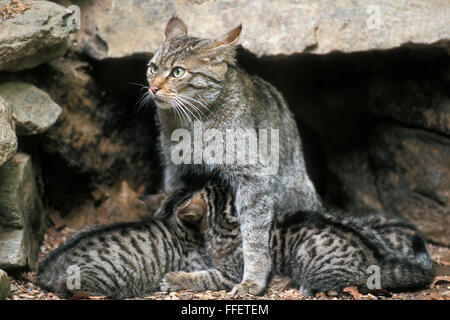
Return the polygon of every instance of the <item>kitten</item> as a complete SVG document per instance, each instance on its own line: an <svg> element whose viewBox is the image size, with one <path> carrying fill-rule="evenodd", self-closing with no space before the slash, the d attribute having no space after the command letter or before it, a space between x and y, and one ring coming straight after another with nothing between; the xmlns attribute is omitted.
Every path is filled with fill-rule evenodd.
<svg viewBox="0 0 450 320"><path fill-rule="evenodd" d="M374 215L355 217L338 215L322 212L292 212L278 216L274 221L270 236L270 251L274 273L291 277L294 283L301 293L311 296L318 292L339 291L350 285L358 286L363 293L371 289L382 289L396 291L423 287L431 283L433 276L432 262L427 252L424 240L413 225L397 217ZM171 272L165 275L161 283L161 291L175 291L184 289L196 291L230 289L242 279L244 267L242 241L239 229L239 223L232 193L229 189L216 184L207 184L202 190L192 193L190 202L196 205L186 204L184 210L190 212L189 219L192 229L196 228L205 238L207 251L212 260L212 264L204 270L191 272ZM368 283L377 286L375 273L379 267L379 288L368 287ZM375 276L371 281L370 276Z"/></svg>
<svg viewBox="0 0 450 320"><path fill-rule="evenodd" d="M145 296L159 290L159 283L164 274L170 271L183 270L197 270L205 268L211 263L205 253L203 242L198 232L190 232L183 222L189 217L179 219L186 213L183 209L184 203L189 200L183 192L175 192L160 208L155 217L141 222L127 223L119 223L111 225L94 227L78 234L52 252L38 267L37 282L43 289L54 292L60 297L70 297L74 294L84 294L92 296L104 296L115 299Z"/></svg>
<svg viewBox="0 0 450 320"><path fill-rule="evenodd" d="M231 185L242 234L244 269L243 282L234 287L233 294L263 294L271 268L269 249L269 233L274 217L279 213L298 209L318 211L322 209L320 199L306 171L300 136L293 116L280 92L261 78L249 75L235 63L235 46L243 27L238 27L216 40L194 38L187 35L187 26L178 18L172 17L165 28L165 40L156 51L149 63L147 74L150 96L157 105L157 121L160 131L160 145L164 166L164 188L167 193L182 187L191 188L193 182L205 182L212 177L217 177ZM195 161L192 165L192 154L183 155L185 160L180 164L175 164L172 157L180 142L172 141L172 134L176 128L184 128L195 138L195 123L200 123L203 130L214 129L224 138L230 130L251 129L255 132L265 129L272 134L277 129L279 140L267 143L279 157L278 168L268 155L259 154L255 162L248 161L244 164L233 161ZM217 145L218 141L207 135L202 141L196 140L191 146L201 142L202 151ZM259 147L266 141L261 135L254 138ZM230 140L240 146L239 139L244 138L240 133ZM221 149L228 150L228 143Z"/></svg>

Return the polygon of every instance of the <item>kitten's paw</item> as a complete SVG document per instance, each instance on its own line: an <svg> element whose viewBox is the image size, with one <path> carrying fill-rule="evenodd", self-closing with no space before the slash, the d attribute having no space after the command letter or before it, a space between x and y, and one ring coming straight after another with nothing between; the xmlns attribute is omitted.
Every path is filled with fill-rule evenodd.
<svg viewBox="0 0 450 320"><path fill-rule="evenodd" d="M306 297L314 297L315 295L315 293L309 288L302 286L300 286L298 290L299 290L299 293Z"/></svg>
<svg viewBox="0 0 450 320"><path fill-rule="evenodd" d="M184 272L168 272L163 278L160 282L160 291L167 292L173 292L182 290L187 289L187 283L189 282L186 282L187 274Z"/></svg>
<svg viewBox="0 0 450 320"><path fill-rule="evenodd" d="M251 280L245 280L239 284L234 287L231 292L231 295L236 296L244 296L248 294L255 295L262 295L264 292L265 286L257 283Z"/></svg>

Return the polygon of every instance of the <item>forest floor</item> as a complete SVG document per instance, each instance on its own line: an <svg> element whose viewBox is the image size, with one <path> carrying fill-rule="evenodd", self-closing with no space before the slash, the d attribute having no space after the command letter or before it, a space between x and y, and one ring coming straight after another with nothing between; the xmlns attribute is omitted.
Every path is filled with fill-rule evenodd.
<svg viewBox="0 0 450 320"><path fill-rule="evenodd" d="M272 280L268 290L264 296L249 296L241 299L248 299L255 300L259 299L270 300L450 300L450 249L432 244L428 244L429 251L437 267L436 277L434 282L427 288L421 291L396 293L382 292L364 295L358 292L357 288L351 287L347 288L342 292L330 292L326 294L322 293L312 297L304 296L291 286L287 278L276 277ZM34 282L36 271L22 273L12 280L11 289L11 294L8 300L61 300L55 294L41 290ZM194 293L189 291L179 291L181 292L169 293L158 292L152 295L136 299L145 300L208 300L237 299L225 291L207 291L198 293ZM44 242L39 255L39 261L42 261L48 254L70 238L78 230L67 228L57 231L52 228L48 228L46 233ZM106 297L73 297L77 299L104 300Z"/></svg>

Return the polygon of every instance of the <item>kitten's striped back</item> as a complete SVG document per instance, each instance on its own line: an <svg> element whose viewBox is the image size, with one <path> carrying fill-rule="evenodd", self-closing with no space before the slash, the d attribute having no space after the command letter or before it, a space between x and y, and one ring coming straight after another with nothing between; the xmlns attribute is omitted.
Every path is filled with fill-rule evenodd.
<svg viewBox="0 0 450 320"><path fill-rule="evenodd" d="M202 243L197 234L186 232L173 214L164 212L159 214L157 219L131 223L121 223L105 226L94 227L89 230L77 234L50 254L48 258L39 265L37 279L38 283L42 288L56 293L60 296L67 297L77 293L105 296L112 298L121 298L142 296L158 290L160 278L169 271L199 269L206 267L202 255ZM162 206L163 210L170 211L177 207L183 198L183 194L179 193L170 198L170 202ZM76 287L76 277L79 270L79 288Z"/></svg>
<svg viewBox="0 0 450 320"><path fill-rule="evenodd" d="M424 240L413 225L398 217L375 215L356 217L337 213L299 211L282 214L275 219L270 236L270 252L274 268L273 272L291 277L296 285L304 294L312 295L319 291L340 290L350 285L358 286L362 290L374 289L368 285L369 277L380 271L378 277L380 289L393 290L404 290L421 287L430 283L434 277L431 259L426 250ZM243 265L242 241L238 217L233 205L234 201L231 191L217 184L209 183L194 196L206 203L204 212L197 212L199 229L203 231L208 252L213 261L209 270L190 273L173 273L163 279L164 287L168 290L190 289L195 291L228 289L243 279ZM206 227L200 227L206 221Z"/></svg>

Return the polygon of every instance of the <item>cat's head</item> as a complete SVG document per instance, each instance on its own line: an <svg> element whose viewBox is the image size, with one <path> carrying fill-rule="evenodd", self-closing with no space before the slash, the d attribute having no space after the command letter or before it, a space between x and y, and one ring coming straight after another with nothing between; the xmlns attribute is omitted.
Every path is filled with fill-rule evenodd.
<svg viewBox="0 0 450 320"><path fill-rule="evenodd" d="M160 109L176 109L181 113L183 108L186 114L191 115L188 111L196 113L205 112L208 105L214 101L222 90L228 65L234 64L236 43L242 31L241 25L217 39L204 39L188 36L186 24L178 17L172 17L167 24L165 30L165 39L155 52L148 65L147 76L149 87L149 94Z"/></svg>
<svg viewBox="0 0 450 320"><path fill-rule="evenodd" d="M225 233L234 235L239 233L239 224L236 212L234 206L234 200L232 192L229 188L221 184L214 182L208 182L204 187L194 190L181 189L171 193L152 196L147 199L149 206L159 206L155 214L155 219L175 219L185 230L196 233L200 233L206 236L225 235Z"/></svg>

